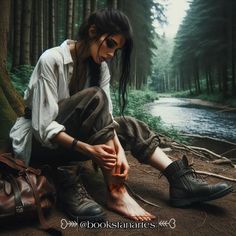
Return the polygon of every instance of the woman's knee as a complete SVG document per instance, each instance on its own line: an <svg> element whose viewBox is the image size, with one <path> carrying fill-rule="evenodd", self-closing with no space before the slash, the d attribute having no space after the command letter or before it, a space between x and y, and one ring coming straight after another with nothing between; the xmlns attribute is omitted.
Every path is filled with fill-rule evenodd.
<svg viewBox="0 0 236 236"><path fill-rule="evenodd" d="M105 103L109 102L108 101L107 95L106 94L102 88L95 86L94 87L90 87L84 90L84 93L88 96L92 98L93 96L96 99L103 101Z"/></svg>
<svg viewBox="0 0 236 236"><path fill-rule="evenodd" d="M101 88L97 86L93 86L95 87L90 87L83 90L83 92L95 95L96 93L100 93Z"/></svg>

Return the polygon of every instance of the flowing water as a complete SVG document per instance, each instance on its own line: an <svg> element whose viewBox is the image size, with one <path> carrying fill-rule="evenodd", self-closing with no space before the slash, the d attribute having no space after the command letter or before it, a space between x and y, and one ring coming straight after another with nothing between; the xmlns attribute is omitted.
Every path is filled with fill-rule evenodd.
<svg viewBox="0 0 236 236"><path fill-rule="evenodd" d="M148 109L152 115L156 116L160 116L166 125L170 127L172 126L176 129L184 133L204 135L211 137L223 139L231 141L236 143L236 112L219 112L219 109L204 106L196 105L190 103L190 99L168 98L160 98L159 100L149 104Z"/></svg>

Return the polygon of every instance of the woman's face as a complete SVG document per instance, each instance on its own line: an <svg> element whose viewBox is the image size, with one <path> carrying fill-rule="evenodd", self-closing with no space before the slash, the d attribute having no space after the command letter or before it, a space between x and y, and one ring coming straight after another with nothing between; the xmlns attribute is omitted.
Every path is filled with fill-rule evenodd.
<svg viewBox="0 0 236 236"><path fill-rule="evenodd" d="M104 61L107 61L113 58L114 55L116 50L122 48L125 42L125 40L123 36L119 34L108 36L107 34L103 34L98 40L92 42L91 46L90 47L90 55L93 59L95 63L100 64Z"/></svg>

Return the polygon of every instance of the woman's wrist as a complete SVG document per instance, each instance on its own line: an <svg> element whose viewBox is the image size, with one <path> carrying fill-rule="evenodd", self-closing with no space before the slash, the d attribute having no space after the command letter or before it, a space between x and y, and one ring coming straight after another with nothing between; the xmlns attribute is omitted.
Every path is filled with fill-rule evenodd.
<svg viewBox="0 0 236 236"><path fill-rule="evenodd" d="M78 140L74 148L74 150L83 154L84 154L88 155L89 153L89 151L90 145L81 141Z"/></svg>

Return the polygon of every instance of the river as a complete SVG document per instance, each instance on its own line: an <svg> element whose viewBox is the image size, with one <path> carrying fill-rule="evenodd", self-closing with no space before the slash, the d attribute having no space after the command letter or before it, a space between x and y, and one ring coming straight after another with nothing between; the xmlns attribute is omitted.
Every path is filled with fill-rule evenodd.
<svg viewBox="0 0 236 236"><path fill-rule="evenodd" d="M192 134L197 134L211 137L216 138L224 139L229 141L236 142L236 112L219 112L219 109L215 108L192 104L189 99L171 98L160 98L160 99L148 105L148 109L151 114L155 116L160 116L165 124L169 127L173 126L176 129L182 132Z"/></svg>

